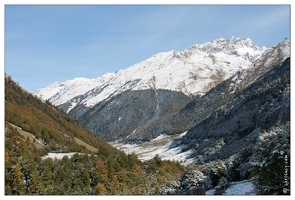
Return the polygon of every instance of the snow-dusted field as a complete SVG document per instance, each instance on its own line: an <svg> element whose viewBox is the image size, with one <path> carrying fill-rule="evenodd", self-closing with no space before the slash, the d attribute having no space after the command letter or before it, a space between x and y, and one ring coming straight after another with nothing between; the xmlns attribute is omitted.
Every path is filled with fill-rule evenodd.
<svg viewBox="0 0 295 200"><path fill-rule="evenodd" d="M150 142L141 144L125 144L118 142L120 141L111 142L110 144L118 149L123 151L128 154L135 153L138 157L140 160L145 161L153 158L157 155L159 155L162 160L166 160L177 161L184 165L188 165L194 162L194 158L190 158L190 156L192 152L191 150L185 152L181 152L183 147L184 146L171 147L171 146L173 139L176 139L182 137L187 133L185 131L184 133L174 136L165 135L161 135L154 139Z"/></svg>

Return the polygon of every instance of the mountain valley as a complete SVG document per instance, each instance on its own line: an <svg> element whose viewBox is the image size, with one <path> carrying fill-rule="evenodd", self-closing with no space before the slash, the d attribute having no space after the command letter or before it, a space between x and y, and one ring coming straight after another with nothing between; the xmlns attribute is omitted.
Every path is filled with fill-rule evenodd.
<svg viewBox="0 0 295 200"><path fill-rule="evenodd" d="M63 82L56 82L45 88L36 90L31 93L26 92L5 74L5 138L6 194L56 194L89 194L159 194L170 195L189 194L193 191L209 194L230 194L231 189L237 190L234 184L246 185L248 194L290 194L290 186L286 187L286 175L285 164L290 158L290 39L286 38L273 47L259 47L249 39L234 38L226 39L222 37L202 44L197 44L182 51L172 51L159 53L139 63L113 73L107 73L95 79L77 78ZM63 168L70 166L71 176L66 176ZM55 159L58 153L64 153L71 156ZM59 173L67 177L64 181L57 178ZM274 169L277 169L275 177L271 175ZM36 177L26 175L28 171ZM27 162L33 162L29 167ZM37 176L39 181L34 182Z"/></svg>
<svg viewBox="0 0 295 200"><path fill-rule="evenodd" d="M125 153L116 149L88 130L83 127L79 122L46 101L42 101L23 89L12 80L10 76L5 76L5 195L87 195L150 194L160 194L161 190L161 185L171 181L175 181L184 171L183 167L176 162L164 161L159 162L155 158L142 163L135 154L126 155Z"/></svg>
<svg viewBox="0 0 295 200"><path fill-rule="evenodd" d="M287 38L277 45L271 48L267 47L258 47L249 39L242 39L233 37L228 40L221 38L202 44L198 44L179 52L174 51L157 54L148 59L123 70L113 73L109 73L95 79L78 78L61 83L54 83L46 88L34 91L33 94L51 102L80 121L85 126L107 141L121 140L133 142L149 141L161 134L173 135L185 132L203 120L221 106L232 100L235 96L270 70L275 66L279 65L290 56L290 40Z"/></svg>

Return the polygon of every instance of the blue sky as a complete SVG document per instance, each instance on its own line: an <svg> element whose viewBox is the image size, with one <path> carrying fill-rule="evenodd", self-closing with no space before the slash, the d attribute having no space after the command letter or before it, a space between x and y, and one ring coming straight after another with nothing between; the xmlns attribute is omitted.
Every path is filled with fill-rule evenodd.
<svg viewBox="0 0 295 200"><path fill-rule="evenodd" d="M173 5L29 5L5 5L4 32L5 39L4 54L4 71L9 75L25 89L29 91L45 87L56 81L64 81L77 77L96 78L107 72L114 72L144 60L159 52L174 50L183 50L195 44L201 44L221 36L228 39L232 36L251 39L259 46L273 46L281 41L286 37L290 37L290 6L284 5Z"/></svg>

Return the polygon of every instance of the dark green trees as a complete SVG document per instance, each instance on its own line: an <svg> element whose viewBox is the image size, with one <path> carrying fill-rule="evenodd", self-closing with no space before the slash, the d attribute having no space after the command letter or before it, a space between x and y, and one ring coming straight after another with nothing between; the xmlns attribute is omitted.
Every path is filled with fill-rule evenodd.
<svg viewBox="0 0 295 200"><path fill-rule="evenodd" d="M252 172L254 176L253 182L257 190L258 194L262 194L271 195L276 194L280 195L285 194L290 194L290 125L288 122L287 124L274 128L270 131L262 134L259 139L252 162L253 167Z"/></svg>

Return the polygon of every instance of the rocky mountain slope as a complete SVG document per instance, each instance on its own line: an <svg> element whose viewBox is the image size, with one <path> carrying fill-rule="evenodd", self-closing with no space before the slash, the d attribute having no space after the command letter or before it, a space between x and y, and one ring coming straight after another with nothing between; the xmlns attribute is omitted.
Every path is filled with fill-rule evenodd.
<svg viewBox="0 0 295 200"><path fill-rule="evenodd" d="M134 65L124 70L106 74L96 79L92 79L78 78L61 83L57 82L45 88L34 91L33 94L48 100L81 121L87 127L103 138L108 140L121 139L128 136L135 138L147 124L152 124L185 106L191 99L204 95L209 90L228 78L234 75L239 71L251 68L264 53L271 48L257 46L249 39L233 38L227 40L223 38L212 40L204 44L198 44L179 52L175 51L166 52L157 54L150 58ZM123 110L127 96L138 101L133 105L139 106L136 113L144 113L145 116L132 113L128 106ZM151 133L145 138L137 138L140 139L150 139L158 136L158 133ZM97 125L99 120L101 124L111 124L113 126ZM124 127L123 122L130 125L127 129ZM118 110L114 110L116 104L120 104ZM112 118L99 117L102 115L105 116L106 114ZM167 99L160 98L163 93ZM111 115L116 111L116 116Z"/></svg>
<svg viewBox="0 0 295 200"><path fill-rule="evenodd" d="M263 132L271 130L274 127L282 125L290 121L290 58L287 58L285 61L270 69L261 77L248 86L236 93L232 93L233 82L236 78L229 79L208 92L206 95L192 101L179 111L144 127L148 127L142 135L138 135L136 139L147 140L147 135L151 132L162 132L162 134L148 143L128 145L121 142L131 143L133 135L122 141L116 141L112 145L128 153L134 152L138 154L140 159L145 160L157 154L163 159L178 160L185 165L195 162L194 163L219 159L227 159L231 156L239 152L244 148L252 144L255 144L257 139ZM187 130L180 134L182 130Z"/></svg>
<svg viewBox="0 0 295 200"><path fill-rule="evenodd" d="M258 137L264 130L268 131L273 127L287 123L290 119L290 60L288 57L282 64L275 67L242 91L236 94L232 100L221 106L213 112L206 118L191 128L178 144L185 144L188 149L195 149L195 155L200 155L204 160L226 159L239 152L245 147L255 142Z"/></svg>
<svg viewBox="0 0 295 200"><path fill-rule="evenodd" d="M203 120L221 106L232 100L237 95L270 70L284 62L290 55L290 40L287 38L278 44L268 50L255 62L251 68L240 71L210 90L205 95L194 97L185 107L174 113L161 118L152 120L148 123L138 129L135 134L129 137L128 140L148 140L148 136L156 137L161 134L168 134L170 135L183 133Z"/></svg>
<svg viewBox="0 0 295 200"><path fill-rule="evenodd" d="M180 92L164 90L151 90L127 91L105 101L100 102L92 108L79 117L81 121L88 129L93 130L101 137L108 140L112 140L120 138L126 138L130 137L137 132L136 130L147 124L153 119L160 119L169 114L177 111L186 105L190 100L192 99ZM68 113L73 116L76 116L75 108ZM149 134L148 139L151 139L153 136Z"/></svg>

